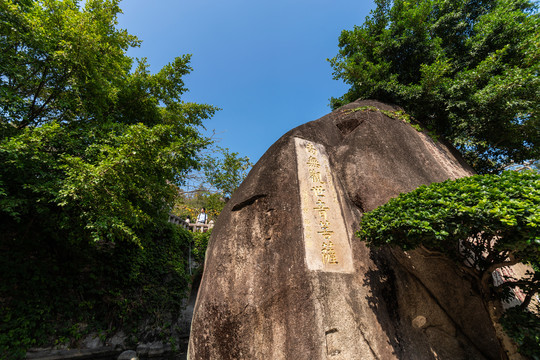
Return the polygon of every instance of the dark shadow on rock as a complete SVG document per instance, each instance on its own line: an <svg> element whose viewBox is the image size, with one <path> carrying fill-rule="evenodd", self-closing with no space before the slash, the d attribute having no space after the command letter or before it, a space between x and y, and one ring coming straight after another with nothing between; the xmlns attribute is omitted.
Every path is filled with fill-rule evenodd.
<svg viewBox="0 0 540 360"><path fill-rule="evenodd" d="M419 278L415 272L414 266L407 267L411 264L402 264L396 257L395 251L402 253L399 249L382 248L371 250L370 257L378 269L365 272L364 286L371 288L373 292L366 298L370 307L376 315L382 328L386 333L397 357L401 359L499 359L501 354L490 324L480 312L465 320L456 313L455 307L449 306L448 300L437 295L432 283L427 279ZM440 265L432 264L434 274L440 272ZM409 347L414 338L415 348ZM477 333L483 327L484 335ZM457 291L466 291L465 286ZM444 281L442 275L439 280ZM483 342L478 339L484 337ZM390 317L391 324L387 323ZM447 276L452 280L452 275ZM412 355L412 351L417 353Z"/></svg>
<svg viewBox="0 0 540 360"><path fill-rule="evenodd" d="M365 274L364 285L372 290L371 295L366 296L368 304L376 315L383 329L386 333L396 356L400 359L403 350L399 336L394 326L390 324L400 324L399 305L397 295L395 274L392 268L388 263L387 258L388 252L383 249L370 251L370 258L377 266L378 270L368 270ZM388 323L388 317L391 323ZM385 257L383 253L387 253Z"/></svg>
<svg viewBox="0 0 540 360"><path fill-rule="evenodd" d="M254 204L258 199L268 196L265 194L258 194L252 196L247 199L240 202L236 204L232 207L231 211L238 211L245 207Z"/></svg>

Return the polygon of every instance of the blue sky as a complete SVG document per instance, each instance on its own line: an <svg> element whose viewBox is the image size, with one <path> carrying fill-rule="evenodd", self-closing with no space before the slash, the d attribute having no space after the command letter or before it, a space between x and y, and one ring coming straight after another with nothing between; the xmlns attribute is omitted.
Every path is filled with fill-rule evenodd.
<svg viewBox="0 0 540 360"><path fill-rule="evenodd" d="M348 88L344 83L332 79L332 70L327 60L338 53L338 38L341 31L363 23L364 19L375 6L373 1L331 0L276 0L272 1L244 0L124 0L121 4L124 14L119 16L119 26L143 40L141 47L129 50L129 56L147 58L154 73L181 54L192 54L193 72L184 79L189 90L183 100L214 105L222 109L205 125L209 132L215 131L220 145L249 158L255 163L274 142L290 129L329 113L329 97L342 95Z"/></svg>

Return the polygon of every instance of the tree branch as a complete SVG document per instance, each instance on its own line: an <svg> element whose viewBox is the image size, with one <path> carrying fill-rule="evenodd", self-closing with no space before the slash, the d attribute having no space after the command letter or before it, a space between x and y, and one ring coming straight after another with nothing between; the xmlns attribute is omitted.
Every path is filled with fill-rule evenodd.
<svg viewBox="0 0 540 360"><path fill-rule="evenodd" d="M60 94L63 89L63 84L69 75L69 71L66 69L64 73L58 82L59 84L51 93L49 96L43 103L36 111L32 111L35 106L35 102L42 87L42 84L44 84L44 81L41 82L39 87L34 97L34 99L30 109L29 117L20 123L17 129L21 129L27 126L35 120L40 113L42 113L45 108L54 98Z"/></svg>
<svg viewBox="0 0 540 360"><path fill-rule="evenodd" d="M509 261L501 262L493 264L485 270L485 272L490 274L490 276L492 272L501 267L510 266L514 265L521 262L521 259L514 258Z"/></svg>

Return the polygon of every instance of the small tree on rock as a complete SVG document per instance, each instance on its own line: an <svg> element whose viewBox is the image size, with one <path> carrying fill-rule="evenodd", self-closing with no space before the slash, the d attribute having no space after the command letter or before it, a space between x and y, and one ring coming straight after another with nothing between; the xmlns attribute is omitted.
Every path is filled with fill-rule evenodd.
<svg viewBox="0 0 540 360"><path fill-rule="evenodd" d="M499 323L501 312L498 300L509 298L511 288L519 286L526 295L522 305L507 314L503 323L508 333L513 336L520 347L520 352L535 357L540 356L540 332L538 311L534 313L527 312L532 300L540 288L540 276L531 270L524 279L504 279L503 283L495 287L492 280L492 274L496 269L522 262L538 270L540 263L540 173L506 171L499 175L479 175L420 187L411 193L403 194L371 212L364 215L357 235L370 246L395 245L406 251L421 247L428 251L442 254L455 261L456 265L469 275L479 288L482 299L504 347L506 342ZM528 319L527 323L521 324L522 328L530 324L526 331L514 331L515 326L524 317Z"/></svg>

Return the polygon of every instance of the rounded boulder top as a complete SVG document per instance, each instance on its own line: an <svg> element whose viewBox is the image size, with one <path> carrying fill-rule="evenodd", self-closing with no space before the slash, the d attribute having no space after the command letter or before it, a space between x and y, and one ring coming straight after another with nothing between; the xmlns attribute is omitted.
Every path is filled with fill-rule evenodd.
<svg viewBox="0 0 540 360"><path fill-rule="evenodd" d="M370 250L354 235L363 214L385 203L391 198L422 185L472 175L473 171L453 147L441 139L434 140L417 126L413 126L398 107L370 100L353 102L321 118L291 130L270 147L226 205L217 222L209 242L203 276L195 307L189 344L189 359L348 359L494 359L500 357L500 349L488 315L476 291L448 260L430 256L420 250L406 253L391 249Z"/></svg>

